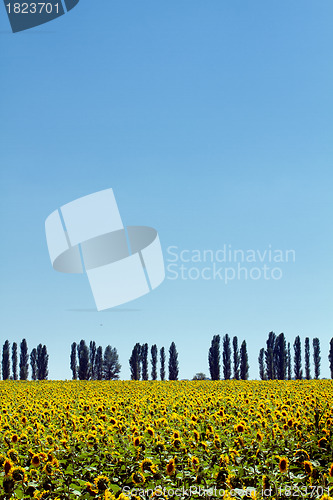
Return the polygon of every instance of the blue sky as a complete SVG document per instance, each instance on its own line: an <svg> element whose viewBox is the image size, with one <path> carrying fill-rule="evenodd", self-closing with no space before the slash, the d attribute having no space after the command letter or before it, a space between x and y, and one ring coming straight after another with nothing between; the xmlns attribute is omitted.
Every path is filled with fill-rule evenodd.
<svg viewBox="0 0 333 500"><path fill-rule="evenodd" d="M128 357L135 342L168 346L174 340L179 352L180 378L191 378L197 371L208 373L207 354L213 334L226 334L247 340L250 359L250 377L258 377L257 356L270 331L283 332L291 343L296 335L320 338L322 346L322 376L328 376L328 343L333 334L332 308L333 248L332 225L332 170L333 6L331 1L209 0L128 1L84 0L64 16L38 28L12 35L4 7L0 14L1 72L1 220L2 230L1 261L1 338L19 342L25 336L30 349L41 342L48 346L50 378L70 378L69 359L70 344L82 338L118 348L124 380L129 377ZM181 250L221 249L225 243L235 249L294 249L296 261L280 265L284 276L279 280L234 280L226 285L222 280L167 280L155 291L122 307L97 313L86 277L54 272L50 263L44 233L44 220L54 209L81 196L112 187L125 225L147 225L157 228L166 260L171 244Z"/></svg>

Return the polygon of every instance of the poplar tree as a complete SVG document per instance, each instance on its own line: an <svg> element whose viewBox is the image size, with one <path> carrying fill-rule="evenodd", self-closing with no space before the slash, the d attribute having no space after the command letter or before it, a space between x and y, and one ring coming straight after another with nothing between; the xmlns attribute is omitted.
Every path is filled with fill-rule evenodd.
<svg viewBox="0 0 333 500"><path fill-rule="evenodd" d="M77 356L77 346L76 342L73 342L71 346L70 364L70 368L72 371L72 378L73 380L77 380L78 375Z"/></svg>
<svg viewBox="0 0 333 500"><path fill-rule="evenodd" d="M266 375L268 380L276 379L275 378L274 353L275 343L276 336L274 332L270 331L268 335L268 338L266 342L265 360L266 366Z"/></svg>
<svg viewBox="0 0 333 500"><path fill-rule="evenodd" d="M132 351L131 357L130 357L129 361L131 373L131 379L134 380L140 380L141 369L140 365L141 359L141 347L140 343L136 343Z"/></svg>
<svg viewBox="0 0 333 500"><path fill-rule="evenodd" d="M309 337L306 337L305 340L305 378L308 380L310 380L311 376L310 371L310 342Z"/></svg>
<svg viewBox="0 0 333 500"><path fill-rule="evenodd" d="M96 363L96 379L98 380L102 380L103 378L103 350L102 346L97 347L95 363Z"/></svg>
<svg viewBox="0 0 333 500"><path fill-rule="evenodd" d="M141 351L142 371L142 380L148 380L148 344L146 343L142 345Z"/></svg>
<svg viewBox="0 0 333 500"><path fill-rule="evenodd" d="M77 345L78 363L78 376L79 380L89 380L90 376L89 350L84 340L81 340L78 346Z"/></svg>
<svg viewBox="0 0 333 500"><path fill-rule="evenodd" d="M49 357L47 353L47 349L45 345L39 344L37 347L37 379L40 380L46 380L48 376L48 359Z"/></svg>
<svg viewBox="0 0 333 500"><path fill-rule="evenodd" d="M240 376L239 369L240 363L240 359L238 345L238 340L237 336L234 336L233 339L233 376L235 380L239 380Z"/></svg>
<svg viewBox="0 0 333 500"><path fill-rule="evenodd" d="M3 346L2 355L2 376L3 380L8 380L10 377L10 344L8 340L6 340Z"/></svg>
<svg viewBox="0 0 333 500"><path fill-rule="evenodd" d="M320 365L321 361L320 350L320 343L319 338L314 338L313 341L313 355L314 367L315 379L318 379L320 374Z"/></svg>
<svg viewBox="0 0 333 500"><path fill-rule="evenodd" d="M179 367L178 362L178 355L175 343L173 342L172 342L169 349L169 380L178 380Z"/></svg>
<svg viewBox="0 0 333 500"><path fill-rule="evenodd" d="M248 357L246 341L244 340L241 345L240 352L240 374L241 380L247 380L249 376L249 370Z"/></svg>
<svg viewBox="0 0 333 500"><path fill-rule="evenodd" d="M276 338L274 348L274 364L275 368L274 370L276 379L281 380L285 380L287 372L287 354L286 343L284 333L280 333Z"/></svg>
<svg viewBox="0 0 333 500"><path fill-rule="evenodd" d="M220 336L218 335L214 335L212 340L211 342L211 346L209 350L208 358L209 364L209 368L211 380L219 380L220 378Z"/></svg>
<svg viewBox="0 0 333 500"><path fill-rule="evenodd" d="M298 335L295 339L294 344L294 369L295 379L298 380L302 379L302 370L301 365L302 367L301 352L301 343L300 338Z"/></svg>
<svg viewBox="0 0 333 500"><path fill-rule="evenodd" d="M12 345L12 366L13 376L13 380L17 380L18 378L17 365L18 361L17 352L17 344L15 341Z"/></svg>
<svg viewBox="0 0 333 500"><path fill-rule="evenodd" d="M291 353L290 342L288 342L287 353L287 376L288 380L291 380Z"/></svg>
<svg viewBox="0 0 333 500"><path fill-rule="evenodd" d="M265 352L264 348L261 348L259 354L258 358L259 370L259 375L261 380L265 380L266 378L264 360L264 352Z"/></svg>
<svg viewBox="0 0 333 500"><path fill-rule="evenodd" d="M223 369L224 379L228 381L231 377L231 353L230 342L230 338L228 334L225 334L223 338Z"/></svg>
<svg viewBox="0 0 333 500"><path fill-rule="evenodd" d="M30 360L31 372L31 376L32 380L37 380L37 352L36 348L33 348L30 354Z"/></svg>
<svg viewBox="0 0 333 500"><path fill-rule="evenodd" d="M330 341L330 345L328 358L329 360L329 364L331 379L333 379L333 336Z"/></svg>
<svg viewBox="0 0 333 500"><path fill-rule="evenodd" d="M156 344L153 344L151 348L151 361L152 369L151 374L152 380L157 380L157 353L158 353Z"/></svg>
<svg viewBox="0 0 333 500"><path fill-rule="evenodd" d="M95 341L90 341L89 348L89 353L90 371L91 379L96 379L96 368L95 364L96 354L96 345Z"/></svg>
<svg viewBox="0 0 333 500"><path fill-rule="evenodd" d="M20 349L20 361L19 365L20 371L20 380L27 380L28 378L28 365L29 361L28 350L26 339L21 340Z"/></svg>
<svg viewBox="0 0 333 500"><path fill-rule="evenodd" d="M165 360L166 362L165 350L163 346L160 350L160 366L161 364L160 371L160 377L161 381L164 381L165 379Z"/></svg>

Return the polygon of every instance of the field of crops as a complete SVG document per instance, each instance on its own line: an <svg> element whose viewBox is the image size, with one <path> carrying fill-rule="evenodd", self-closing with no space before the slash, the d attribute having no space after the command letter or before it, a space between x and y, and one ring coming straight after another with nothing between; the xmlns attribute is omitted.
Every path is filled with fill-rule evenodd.
<svg viewBox="0 0 333 500"><path fill-rule="evenodd" d="M0 478L0 499L21 498L69 499L80 498L125 499L154 498L271 498L333 498L333 381L263 381L131 382L74 381L70 382L0 382L1 411Z"/></svg>

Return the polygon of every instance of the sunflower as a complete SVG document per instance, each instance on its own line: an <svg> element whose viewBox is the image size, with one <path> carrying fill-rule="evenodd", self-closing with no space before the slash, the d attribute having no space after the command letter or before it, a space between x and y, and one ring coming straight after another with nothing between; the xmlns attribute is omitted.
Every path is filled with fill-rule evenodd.
<svg viewBox="0 0 333 500"><path fill-rule="evenodd" d="M175 439L174 438L172 445L172 446L176 448L180 448L181 444L182 444L181 439L177 439L179 438Z"/></svg>
<svg viewBox="0 0 333 500"><path fill-rule="evenodd" d="M310 475L311 475L313 469L312 465L310 461L304 461L303 465L304 465L305 472Z"/></svg>
<svg viewBox="0 0 333 500"><path fill-rule="evenodd" d="M239 423L235 425L235 430L239 433L240 433L244 432L245 428L245 427L243 423Z"/></svg>
<svg viewBox="0 0 333 500"><path fill-rule="evenodd" d="M12 444L13 442L14 444L18 442L19 438L17 434L13 434L11 437Z"/></svg>
<svg viewBox="0 0 333 500"><path fill-rule="evenodd" d="M17 463L19 462L19 458L18 454L15 449L12 449L8 450L7 454L10 459L13 463Z"/></svg>
<svg viewBox="0 0 333 500"><path fill-rule="evenodd" d="M52 446L52 445L54 442L54 440L52 436L48 435L49 436L46 436L47 443Z"/></svg>
<svg viewBox="0 0 333 500"><path fill-rule="evenodd" d="M21 467L16 467L12 469L11 474L13 479L18 482L20 481L24 482L27 480L26 471Z"/></svg>
<svg viewBox="0 0 333 500"><path fill-rule="evenodd" d="M166 471L168 475L171 475L175 473L176 468L175 464L175 460L174 459L170 459L166 467Z"/></svg>
<svg viewBox="0 0 333 500"><path fill-rule="evenodd" d="M197 468L199 464L199 460L196 456L192 456L191 461L192 466L195 470Z"/></svg>
<svg viewBox="0 0 333 500"><path fill-rule="evenodd" d="M326 448L327 444L328 443L326 438L324 437L320 439L319 438L318 445L321 448Z"/></svg>
<svg viewBox="0 0 333 500"><path fill-rule="evenodd" d="M300 449L295 452L294 457L298 462L303 462L305 460L309 460L309 455L306 450L302 449Z"/></svg>
<svg viewBox="0 0 333 500"><path fill-rule="evenodd" d="M135 436L133 440L133 444L136 448L137 447L140 445L140 438L141 437L137 436L136 437Z"/></svg>
<svg viewBox="0 0 333 500"><path fill-rule="evenodd" d="M35 454L36 455L33 455L31 459L31 463L34 467L38 467L39 466L41 462L40 463L40 459L39 455Z"/></svg>
<svg viewBox="0 0 333 500"><path fill-rule="evenodd" d="M154 437L155 433L154 429L152 427L148 427L147 429L147 433L152 437Z"/></svg>
<svg viewBox="0 0 333 500"><path fill-rule="evenodd" d="M94 483L96 487L97 487L99 491L104 491L108 488L109 482L109 481L108 477L101 475L96 478L95 477Z"/></svg>
<svg viewBox="0 0 333 500"><path fill-rule="evenodd" d="M5 474L6 476L9 475L13 467L13 465L11 461L7 459L6 459L3 465Z"/></svg>
<svg viewBox="0 0 333 500"><path fill-rule="evenodd" d="M193 433L195 441L197 441L198 443L199 439L199 432L196 430L194 430Z"/></svg>
<svg viewBox="0 0 333 500"><path fill-rule="evenodd" d="M47 462L45 466L43 468L43 472L48 475L52 475L54 471L54 469L52 463L48 462Z"/></svg>
<svg viewBox="0 0 333 500"><path fill-rule="evenodd" d="M90 482L86 482L88 483L85 483L86 490L90 495L95 496L98 494L98 490L94 488L94 484L93 486Z"/></svg>
<svg viewBox="0 0 333 500"><path fill-rule="evenodd" d="M145 459L141 462L140 467L142 471L143 472L147 471L151 471L151 467L153 464L153 462L149 459Z"/></svg>
<svg viewBox="0 0 333 500"><path fill-rule="evenodd" d="M279 462L279 469L281 473L285 473L288 469L288 467L289 463L287 458L285 457L280 457Z"/></svg>
<svg viewBox="0 0 333 500"><path fill-rule="evenodd" d="M270 485L268 477L265 474L262 479L263 490L266 491L264 490L268 490L270 489Z"/></svg>
<svg viewBox="0 0 333 500"><path fill-rule="evenodd" d="M258 442L262 442L263 440L263 435L258 431L256 435L256 438Z"/></svg>
<svg viewBox="0 0 333 500"><path fill-rule="evenodd" d="M139 472L136 472L131 475L132 482L136 485L139 485L144 483L145 482L145 478L143 474Z"/></svg>

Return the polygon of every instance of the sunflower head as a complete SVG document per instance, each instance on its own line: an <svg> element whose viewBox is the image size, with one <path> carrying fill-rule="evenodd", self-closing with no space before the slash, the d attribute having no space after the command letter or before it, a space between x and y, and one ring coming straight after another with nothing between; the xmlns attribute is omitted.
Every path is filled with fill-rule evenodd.
<svg viewBox="0 0 333 500"><path fill-rule="evenodd" d="M12 444L13 442L14 444L18 442L19 438L17 434L13 434L11 437Z"/></svg>
<svg viewBox="0 0 333 500"><path fill-rule="evenodd" d="M303 465L304 465L305 472L309 475L311 475L313 469L312 465L310 461L304 461Z"/></svg>
<svg viewBox="0 0 333 500"><path fill-rule="evenodd" d="M281 473L285 473L288 469L288 467L289 463L287 458L285 457L280 457L279 462L279 469Z"/></svg>
<svg viewBox="0 0 333 500"><path fill-rule="evenodd" d="M166 467L166 471L168 475L173 475L176 469L175 461L174 459L170 459Z"/></svg>
<svg viewBox="0 0 333 500"><path fill-rule="evenodd" d="M20 482L24 482L27 480L26 471L21 467L16 467L12 469L11 474L14 481Z"/></svg>
<svg viewBox="0 0 333 500"><path fill-rule="evenodd" d="M96 478L95 477L94 483L96 487L97 487L99 491L104 491L108 488L109 482L109 481L108 477L101 475Z"/></svg>
<svg viewBox="0 0 333 500"><path fill-rule="evenodd" d="M262 479L263 489L264 490L269 490L270 486L269 480L267 476L265 474Z"/></svg>
<svg viewBox="0 0 333 500"><path fill-rule="evenodd" d="M98 490L94 488L94 484L93 486L90 482L86 482L88 483L85 483L86 491L92 496L96 496L98 494Z"/></svg>
<svg viewBox="0 0 333 500"><path fill-rule="evenodd" d="M35 454L36 455L33 455L31 459L31 463L34 467L38 467L40 464L41 463L39 455Z"/></svg>
<svg viewBox="0 0 333 500"><path fill-rule="evenodd" d="M318 444L319 448L326 448L326 447L328 443L326 438L324 437L320 439L319 438Z"/></svg>
<svg viewBox="0 0 333 500"><path fill-rule="evenodd" d="M152 427L148 427L147 429L147 433L152 437L154 437L155 433L154 429Z"/></svg>
<svg viewBox="0 0 333 500"><path fill-rule="evenodd" d="M152 467L153 463L150 459L145 459L141 462L140 467L142 471L143 472L152 470L151 469L151 465Z"/></svg>
<svg viewBox="0 0 333 500"><path fill-rule="evenodd" d="M134 484L137 485L143 484L145 482L145 478L143 474L139 472L137 472L132 474L131 478Z"/></svg>
<svg viewBox="0 0 333 500"><path fill-rule="evenodd" d="M141 437L137 436L136 437L135 436L133 440L133 444L136 448L137 447L140 445L140 438Z"/></svg>
<svg viewBox="0 0 333 500"><path fill-rule="evenodd" d="M5 474L6 476L9 475L13 467L13 465L11 461L7 459L6 459L3 465Z"/></svg>

